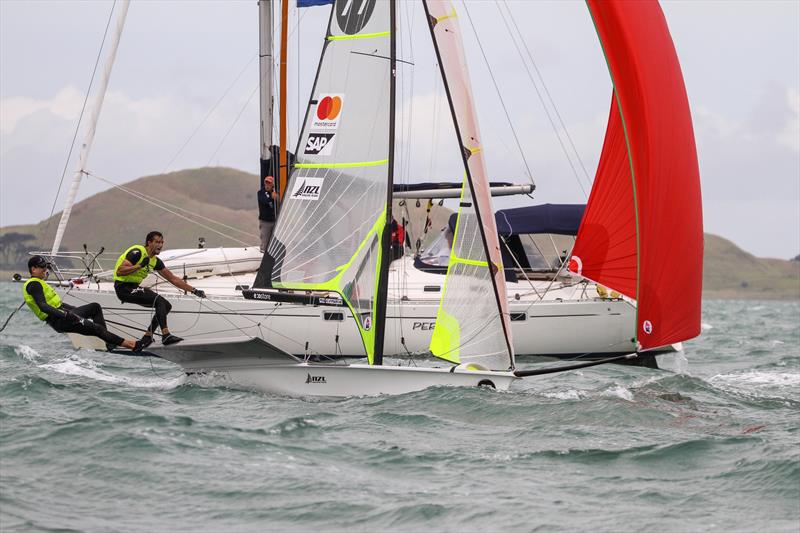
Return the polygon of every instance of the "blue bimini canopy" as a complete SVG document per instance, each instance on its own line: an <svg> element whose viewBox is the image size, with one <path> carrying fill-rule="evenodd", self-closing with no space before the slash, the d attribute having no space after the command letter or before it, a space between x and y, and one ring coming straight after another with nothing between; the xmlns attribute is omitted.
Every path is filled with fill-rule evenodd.
<svg viewBox="0 0 800 533"><path fill-rule="evenodd" d="M586 204L543 204L541 205L500 210L495 214L498 234L502 236L507 236L531 234L543 234L576 235L582 219ZM454 232L457 214L453 213L449 220L449 228Z"/></svg>

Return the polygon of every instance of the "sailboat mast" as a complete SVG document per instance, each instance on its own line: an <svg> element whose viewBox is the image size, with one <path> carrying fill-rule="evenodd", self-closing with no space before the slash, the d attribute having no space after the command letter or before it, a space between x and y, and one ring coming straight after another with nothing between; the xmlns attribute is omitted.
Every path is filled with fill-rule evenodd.
<svg viewBox="0 0 800 533"><path fill-rule="evenodd" d="M484 250L491 272L490 276L498 310L502 315L505 308L504 302L499 299L507 297L505 289L500 289L495 271L496 267L492 259L492 254L488 242L483 220L487 217L494 217L494 213L481 213L480 204L475 195L476 189L468 160L473 154L469 147L465 144L460 126L453 95L449 84L445 66L442 59L439 43L436 36L435 27L439 20L431 15L428 0L422 0L443 83L447 97L455 130L459 144L466 177L467 185L470 189L473 200L473 208L479 222L478 226ZM505 344L509 354L514 354L510 339L509 325L506 317L501 316L501 322L504 334ZM451 4L449 13L445 18L455 17L455 11ZM472 107L471 98L469 106Z"/></svg>
<svg viewBox="0 0 800 533"><path fill-rule="evenodd" d="M390 62L389 125L388 180L386 203L386 215L381 242L380 267L377 288L375 316L375 340L373 364L381 365L383 360L386 316L389 267L391 259L391 230L393 218L392 210L393 192L393 182L395 151L396 77L396 0L391 0L390 7Z"/></svg>
<svg viewBox="0 0 800 533"><path fill-rule="evenodd" d="M81 149L78 162L56 233L50 255L55 255L59 250L81 180L85 170L96 130L97 124L110 78L129 6L129 0L121 0L119 7L115 28L110 48L101 76L100 85L91 108L90 117L85 136Z"/></svg>
<svg viewBox="0 0 800 533"><path fill-rule="evenodd" d="M287 71L288 25L288 8L289 0L281 0L281 41L280 58L279 121L279 147L278 192L282 201L285 193L288 174L286 150L287 146Z"/></svg>
<svg viewBox="0 0 800 533"><path fill-rule="evenodd" d="M262 184L266 175L273 175L273 165L271 149L273 143L273 109L274 105L273 86L273 33L272 29L273 23L272 11L273 5L272 0L260 0L258 4L259 8L259 63L260 85L260 175Z"/></svg>

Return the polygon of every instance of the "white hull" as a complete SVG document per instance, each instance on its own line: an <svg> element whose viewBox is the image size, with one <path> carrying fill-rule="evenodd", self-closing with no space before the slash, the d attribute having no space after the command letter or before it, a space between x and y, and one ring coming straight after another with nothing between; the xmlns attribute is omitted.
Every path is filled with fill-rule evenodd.
<svg viewBox="0 0 800 533"><path fill-rule="evenodd" d="M261 338L290 353L297 354L313 353L360 357L365 353L360 336L348 310L340 307L307 305L245 299L235 288L252 286L254 274L229 276L213 276L190 282L195 286L205 289L210 298L202 300L162 284L156 288L173 304L168 323L172 332L189 340L209 340L221 337ZM568 357L591 353L599 357L633 351L635 308L629 301L597 298L594 286L581 284L554 288L547 282L536 282L540 293L547 293L541 300L526 282L509 285L509 304L515 352L520 356ZM443 276L421 272L396 260L390 273L385 350L388 356L427 353L435 321ZM144 329L151 320L150 311L140 306L120 303L110 283L76 285L61 296L72 306L96 301L103 306L107 319ZM98 348L102 345L94 339L71 335L75 347ZM109 324L109 329L125 337L138 337L142 332Z"/></svg>
<svg viewBox="0 0 800 533"><path fill-rule="evenodd" d="M266 393L299 397L319 396L326 397L370 396L403 394L437 386L474 387L485 385L501 390L507 390L513 381L519 379L511 373L503 372L449 370L444 368L370 366L362 364L343 365L329 364L302 363L296 364L261 366L255 365L215 371L215 377L219 376L237 386Z"/></svg>
<svg viewBox="0 0 800 533"><path fill-rule="evenodd" d="M160 357L178 364L189 374L212 374L214 383L228 382L233 386L266 393L300 397L320 396L326 397L370 396L403 394L437 386L469 387L486 386L506 391L517 378L513 373L481 370L468 370L463 367L438 368L399 366L373 366L361 364L302 362L290 355L281 353L259 340L218 340L207 344L183 343L154 350Z"/></svg>

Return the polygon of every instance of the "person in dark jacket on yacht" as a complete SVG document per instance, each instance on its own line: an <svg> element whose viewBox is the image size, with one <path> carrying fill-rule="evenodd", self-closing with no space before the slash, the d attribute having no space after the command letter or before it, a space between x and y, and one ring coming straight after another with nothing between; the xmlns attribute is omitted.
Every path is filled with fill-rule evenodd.
<svg viewBox="0 0 800 533"><path fill-rule="evenodd" d="M269 175L264 178L262 189L261 187L257 194L258 199L259 217L260 250L263 254L266 250L273 231L276 218L278 197L275 189L273 176Z"/></svg>

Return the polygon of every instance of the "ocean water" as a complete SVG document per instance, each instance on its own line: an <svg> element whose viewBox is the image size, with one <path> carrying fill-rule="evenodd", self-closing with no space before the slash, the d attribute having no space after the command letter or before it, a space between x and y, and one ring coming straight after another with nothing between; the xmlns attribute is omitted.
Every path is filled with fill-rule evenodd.
<svg viewBox="0 0 800 533"><path fill-rule="evenodd" d="M167 362L72 349L67 339L54 333L23 308L0 335L0 528L3 532L55 530L96 531L623 531L798 531L800 527L800 304L794 302L705 301L702 337L685 344L685 353L662 360L668 371L610 365L525 380L504 393L479 389L434 388L402 396L324 400L292 399L233 389L188 378ZM1 283L0 322L19 304L19 285Z"/></svg>

